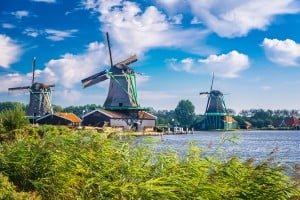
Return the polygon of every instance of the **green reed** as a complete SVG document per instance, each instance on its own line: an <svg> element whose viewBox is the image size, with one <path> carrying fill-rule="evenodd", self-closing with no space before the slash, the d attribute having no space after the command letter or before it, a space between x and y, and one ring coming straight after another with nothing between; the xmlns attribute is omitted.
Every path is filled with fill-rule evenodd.
<svg viewBox="0 0 300 200"><path fill-rule="evenodd" d="M38 128L27 127L14 132L16 139L3 141L0 145L0 191L16 191L31 195L31 199L147 199L255 199L295 199L300 198L299 185L299 179L287 176L280 165L268 160L257 164L250 160L242 161L237 156L226 160L203 154L203 150L192 144L183 159L177 152L170 150L158 152L142 143L137 143L132 139L124 137L112 137L111 133L100 133L90 130L72 130L62 127L42 126Z"/></svg>

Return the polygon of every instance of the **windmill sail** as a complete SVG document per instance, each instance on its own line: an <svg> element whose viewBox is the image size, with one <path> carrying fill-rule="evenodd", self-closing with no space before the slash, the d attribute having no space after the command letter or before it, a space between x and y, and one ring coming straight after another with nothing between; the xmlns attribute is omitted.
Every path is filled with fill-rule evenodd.
<svg viewBox="0 0 300 200"><path fill-rule="evenodd" d="M82 80L81 81L84 87L85 88L98 83L104 81L109 78L106 70L105 70L101 72L100 72L89 77Z"/></svg>
<svg viewBox="0 0 300 200"><path fill-rule="evenodd" d="M30 88L30 86L25 86L21 87L18 87L8 88L9 91L20 90L26 90Z"/></svg>
<svg viewBox="0 0 300 200"><path fill-rule="evenodd" d="M138 56L134 55L132 56L127 59L116 64L117 65L128 65L137 61L137 57Z"/></svg>

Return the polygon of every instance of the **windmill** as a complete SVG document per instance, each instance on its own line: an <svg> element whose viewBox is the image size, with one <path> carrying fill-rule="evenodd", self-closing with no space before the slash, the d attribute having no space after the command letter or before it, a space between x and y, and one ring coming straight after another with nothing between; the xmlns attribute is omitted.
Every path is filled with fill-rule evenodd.
<svg viewBox="0 0 300 200"><path fill-rule="evenodd" d="M124 129L128 129L140 131L145 129L147 127L155 127L156 117L146 112L147 108L143 108L139 106L138 100L136 84L136 74L134 70L127 65L137 61L136 54L123 61L116 64L113 64L108 33L106 33L110 59L110 69L102 71L86 78L81 80L84 88L89 87L96 84L106 80L110 78L110 81L108 93L102 109L92 111L84 115L83 116L83 124L89 126L102 126L105 124L116 127L123 127Z"/></svg>
<svg viewBox="0 0 300 200"><path fill-rule="evenodd" d="M223 128L227 125L223 123L226 123L228 114L226 106L224 99L224 95L221 91L217 90L213 90L214 77L214 73L213 72L212 83L211 81L210 91L208 92L200 92L200 95L206 95L208 96L207 105L206 103L204 126L203 128L208 129L225 129Z"/></svg>
<svg viewBox="0 0 300 200"><path fill-rule="evenodd" d="M35 71L36 59L34 56L32 64L32 81L31 86L24 86L18 87L8 88L8 91L27 90L29 91L30 95L30 99L28 107L26 113L29 119L33 119L33 120L48 113L53 113L52 105L51 100L51 94L52 92L51 87L53 87L56 85L52 84L48 84L48 85L43 83L35 82Z"/></svg>
<svg viewBox="0 0 300 200"><path fill-rule="evenodd" d="M106 109L114 110L125 109L132 109L139 108L137 93L136 84L136 75L133 69L128 66L130 64L137 61L136 55L134 55L125 60L114 65L113 64L111 53L108 33L106 33L107 41L109 50L110 62L110 69L102 71L93 75L82 80L81 81L84 87L85 88L106 80L110 79L109 89L107 97L103 106Z"/></svg>

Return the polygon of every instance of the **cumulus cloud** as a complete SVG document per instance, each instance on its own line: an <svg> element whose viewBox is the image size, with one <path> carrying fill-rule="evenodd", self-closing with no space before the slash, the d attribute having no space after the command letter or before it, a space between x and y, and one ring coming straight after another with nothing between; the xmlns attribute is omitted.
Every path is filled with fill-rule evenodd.
<svg viewBox="0 0 300 200"><path fill-rule="evenodd" d="M105 66L107 66L107 52L103 43L94 42L89 44L85 53L76 55L68 53L64 55L59 59L53 59L46 63L46 67L43 71L43 75L45 79L51 82L52 81L58 82L65 87L70 89L76 84L80 84L82 79L94 74L104 69Z"/></svg>
<svg viewBox="0 0 300 200"><path fill-rule="evenodd" d="M268 0L246 0L242 1L238 0L225 1L217 0L187 0L190 6L192 12L194 16L205 24L208 28L216 33L222 37L238 37L247 35L250 31L255 29L260 30L266 29L269 24L271 24L275 17L275 16L283 14L291 14L299 12L300 10L299 4L297 4L296 0L275 0L271 2ZM180 2L175 1L173 5L177 3L176 7L180 7Z"/></svg>
<svg viewBox="0 0 300 200"><path fill-rule="evenodd" d="M290 39L283 40L273 39L264 38L262 45L264 49L266 55L269 60L277 64L284 66L299 66L300 64L300 44L299 44L294 41Z"/></svg>
<svg viewBox="0 0 300 200"><path fill-rule="evenodd" d="M29 16L29 12L25 10L21 10L19 11L11 12L12 16L13 15L18 19L22 19L24 17L28 17Z"/></svg>
<svg viewBox="0 0 300 200"><path fill-rule="evenodd" d="M0 88L0 92L7 92L8 90L8 88L18 87L25 86L29 86L31 78L29 74L24 75L24 74L15 73L11 73L9 74L8 74L0 76L1 87Z"/></svg>
<svg viewBox="0 0 300 200"><path fill-rule="evenodd" d="M127 1L113 0L85 0L83 3L84 8L90 10L99 14L99 18L98 18L102 25L101 30L104 32L109 32L113 41L120 53L124 52L131 53L139 53L141 54L150 49L158 47L177 48L181 48L193 45L201 40L208 33L202 30L190 29L183 30L178 28L174 23L175 22L179 23L182 19L179 14L174 18L170 18L160 11L155 6L151 6L141 9L137 3Z"/></svg>
<svg viewBox="0 0 300 200"><path fill-rule="evenodd" d="M13 40L9 37L5 35L0 34L0 67L9 68L10 65L18 60L21 53L21 47Z"/></svg>
<svg viewBox="0 0 300 200"><path fill-rule="evenodd" d="M176 24L181 24L182 23L183 15L181 14L179 14L172 17L172 19L173 23Z"/></svg>
<svg viewBox="0 0 300 200"><path fill-rule="evenodd" d="M214 72L216 76L228 78L234 78L239 76L239 73L245 70L249 67L249 59L247 55L240 53L236 51L232 51L227 54L215 55L211 55L204 59L200 59L196 60L191 58L181 59L183 60L171 59L167 60L168 65L175 71L184 71L190 73L209 73Z"/></svg>
<svg viewBox="0 0 300 200"><path fill-rule="evenodd" d="M65 105L69 105L78 104L78 103L82 97L82 93L74 89L62 89L64 90L59 90L55 92L59 93L59 97L58 97L60 101L60 102L64 102Z"/></svg>

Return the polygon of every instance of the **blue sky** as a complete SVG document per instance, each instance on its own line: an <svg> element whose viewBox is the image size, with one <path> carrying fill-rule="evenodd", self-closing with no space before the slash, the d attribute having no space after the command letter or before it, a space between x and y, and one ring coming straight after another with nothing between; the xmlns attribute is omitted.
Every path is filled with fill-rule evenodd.
<svg viewBox="0 0 300 200"><path fill-rule="evenodd" d="M189 99L195 106L197 115L204 112L207 97L199 96L199 92L209 90L212 72L216 73L214 88L226 94L225 99L227 106L238 112L243 109L259 108L268 109L300 109L300 2L296 0L232 0L228 1L216 0L141 0L132 1L109 0L5 0L0 3L0 101L16 101L28 103L29 97L27 93L8 93L7 89L11 87L31 85L31 65L33 57L37 58L36 81L56 84L53 94L53 104L64 106L92 104L103 105L107 94L108 81L83 89L80 80L105 69L109 69L109 59L105 33L109 32L114 64L134 54L138 55L138 61L130 65L134 70L142 74L137 76L137 82L139 101L142 107L152 107L157 110L174 109L180 100Z"/></svg>

